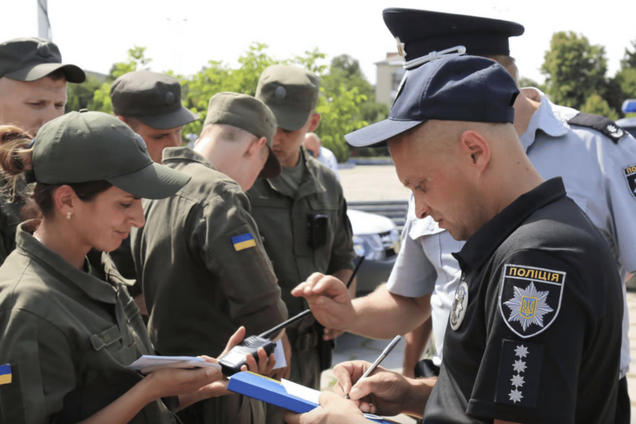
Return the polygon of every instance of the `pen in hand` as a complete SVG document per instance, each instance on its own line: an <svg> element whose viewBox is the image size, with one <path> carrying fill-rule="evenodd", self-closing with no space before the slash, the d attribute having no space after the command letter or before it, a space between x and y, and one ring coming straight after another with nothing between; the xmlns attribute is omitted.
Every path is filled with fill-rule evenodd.
<svg viewBox="0 0 636 424"><path fill-rule="evenodd" d="M384 350L381 354L375 361L363 374L358 381L358 382L363 379L369 376L390 353L402 338L399 334L391 342ZM345 395L345 399L350 399L349 394ZM354 388L357 383L351 387L350 392Z"/></svg>

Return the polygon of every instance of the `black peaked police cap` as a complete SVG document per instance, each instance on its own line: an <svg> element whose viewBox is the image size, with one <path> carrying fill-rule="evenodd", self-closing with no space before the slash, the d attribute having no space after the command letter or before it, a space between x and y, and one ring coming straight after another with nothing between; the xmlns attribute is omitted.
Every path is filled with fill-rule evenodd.
<svg viewBox="0 0 636 424"><path fill-rule="evenodd" d="M440 59L423 65L407 73L400 87L395 101L387 119L346 135L345 140L354 147L384 147L387 140L431 119L442 120L499 123L512 123L514 119L514 110L513 105L519 91L513 78L502 66L490 59L472 56L454 56Z"/></svg>
<svg viewBox="0 0 636 424"><path fill-rule="evenodd" d="M523 35L524 27L518 23L506 21L465 15L461 15L413 9L389 8L383 11L383 18L386 25L394 37L399 40L404 59L408 61L427 55L434 51L439 52L460 45L466 47L466 54L480 56L509 55L509 37Z"/></svg>

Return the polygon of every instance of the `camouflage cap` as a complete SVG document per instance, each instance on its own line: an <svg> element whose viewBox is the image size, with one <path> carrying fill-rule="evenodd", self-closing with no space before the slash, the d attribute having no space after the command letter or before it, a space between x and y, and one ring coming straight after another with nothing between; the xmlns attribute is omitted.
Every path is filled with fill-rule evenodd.
<svg viewBox="0 0 636 424"><path fill-rule="evenodd" d="M81 83L86 80L86 76L83 70L76 65L66 64L61 64L62 60L60 51L56 44L50 41L39 38L17 38L0 44L0 78L4 77L15 80L28 82L40 79L58 70L63 71L67 81L74 83Z"/></svg>
<svg viewBox="0 0 636 424"><path fill-rule="evenodd" d="M274 65L265 69L260 77L255 97L264 102L272 111L276 117L277 124L280 128L290 131L295 131L303 127L307 121L311 112L315 109L318 98L320 83L320 78L310 71L293 66L281 65Z"/></svg>
<svg viewBox="0 0 636 424"><path fill-rule="evenodd" d="M104 180L129 193L143 198L160 199L173 195L189 181L190 177L162 165L154 163L148 154L144 140L119 119L111 115L100 112L71 112L47 123L39 130L34 140L32 161L33 169L30 173L29 180L52 185L98 181Z"/></svg>
<svg viewBox="0 0 636 424"><path fill-rule="evenodd" d="M274 136L277 129L276 118L270 109L261 101L249 95L227 92L223 92L215 95L210 99L207 116L205 120L204 126L211 124L227 124L242 129L258 137L266 137L269 154L266 164L258 177L262 178L272 178L281 174L281 166L279 161L272 149Z"/></svg>
<svg viewBox="0 0 636 424"><path fill-rule="evenodd" d="M199 117L183 106L181 102L181 87L179 81L167 75L150 71L142 70L128 73L121 76L114 81L110 92L114 113L119 116L132 117L155 129L169 129L179 127L199 119Z"/></svg>

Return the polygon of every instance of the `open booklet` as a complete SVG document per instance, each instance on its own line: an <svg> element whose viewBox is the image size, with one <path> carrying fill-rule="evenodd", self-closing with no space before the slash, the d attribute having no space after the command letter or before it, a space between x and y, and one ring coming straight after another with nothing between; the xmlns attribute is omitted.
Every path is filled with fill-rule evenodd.
<svg viewBox="0 0 636 424"><path fill-rule="evenodd" d="M206 362L203 358L188 356L166 356L144 355L126 367L132 370L141 372L143 374L147 374L159 369L166 368L192 368L213 367L220 370L221 366L217 364ZM273 369L283 368L287 366L283 348L281 340L276 342L276 347L274 352L276 360L276 364Z"/></svg>
<svg viewBox="0 0 636 424"><path fill-rule="evenodd" d="M203 358L187 356L164 356L144 355L126 367L135 371L139 371L144 374L150 373L159 369L168 368L193 368L212 367L220 370L221 366L214 363L206 362Z"/></svg>
<svg viewBox="0 0 636 424"><path fill-rule="evenodd" d="M228 390L272 404L297 413L303 413L308 412L320 406L319 401L320 392L315 390L284 379L280 382L260 375L249 372L240 372L229 378ZM367 419L380 423L394 423L376 415L370 414L364 414Z"/></svg>

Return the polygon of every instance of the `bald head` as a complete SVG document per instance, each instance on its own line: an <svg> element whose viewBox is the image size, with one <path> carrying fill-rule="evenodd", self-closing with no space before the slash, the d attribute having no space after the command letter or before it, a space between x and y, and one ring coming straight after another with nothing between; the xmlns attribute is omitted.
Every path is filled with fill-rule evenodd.
<svg viewBox="0 0 636 424"><path fill-rule="evenodd" d="M306 149L312 153L312 156L317 157L320 152L321 142L318 136L314 132L310 132L305 135L304 145Z"/></svg>
<svg viewBox="0 0 636 424"><path fill-rule="evenodd" d="M414 193L417 217L422 218L430 215L457 240L465 240L521 194L532 189L543 181L526 156L512 124L499 124L472 122L431 120L389 140L388 144L400 181Z"/></svg>
<svg viewBox="0 0 636 424"><path fill-rule="evenodd" d="M246 192L252 186L266 163L269 153L265 137L258 137L240 128L224 124L210 124L205 126L193 149L204 157L218 170L236 181Z"/></svg>

